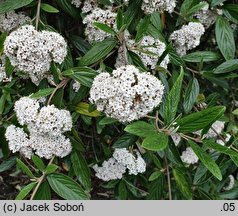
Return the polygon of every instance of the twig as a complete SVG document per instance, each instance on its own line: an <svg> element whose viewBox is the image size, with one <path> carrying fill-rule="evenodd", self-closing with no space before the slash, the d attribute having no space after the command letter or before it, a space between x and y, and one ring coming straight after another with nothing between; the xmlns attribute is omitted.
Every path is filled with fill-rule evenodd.
<svg viewBox="0 0 238 216"><path fill-rule="evenodd" d="M46 176L46 172L43 172L43 174L39 179L38 177L38 182L35 188L34 189L34 190L30 198L30 200L33 200L41 184L45 178ZM53 156L48 164L48 166L53 163L53 161L55 158L55 156Z"/></svg>
<svg viewBox="0 0 238 216"><path fill-rule="evenodd" d="M39 23L40 17L40 12L41 4L41 0L38 0L37 10L36 17L36 30L38 30Z"/></svg>
<svg viewBox="0 0 238 216"><path fill-rule="evenodd" d="M166 167L167 177L168 186L169 200L172 200L172 196L171 185L170 174L169 167L166 155L164 158Z"/></svg>

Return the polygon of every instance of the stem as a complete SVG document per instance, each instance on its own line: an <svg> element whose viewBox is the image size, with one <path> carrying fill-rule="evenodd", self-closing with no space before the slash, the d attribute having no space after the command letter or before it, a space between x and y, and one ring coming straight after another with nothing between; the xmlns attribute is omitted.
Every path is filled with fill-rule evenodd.
<svg viewBox="0 0 238 216"><path fill-rule="evenodd" d="M41 4L41 0L38 0L37 10L36 17L36 30L38 30L38 28L40 17L40 10Z"/></svg>
<svg viewBox="0 0 238 216"><path fill-rule="evenodd" d="M34 189L34 190L30 198L30 200L33 200L41 184L45 178L46 176L46 172L43 172L43 174L38 180L38 182L35 188ZM49 167L50 163L51 165L55 157L54 155L49 162L48 165Z"/></svg>
<svg viewBox="0 0 238 216"><path fill-rule="evenodd" d="M172 200L172 194L171 187L170 174L169 167L166 155L164 158L166 166L167 178L168 186L169 200Z"/></svg>

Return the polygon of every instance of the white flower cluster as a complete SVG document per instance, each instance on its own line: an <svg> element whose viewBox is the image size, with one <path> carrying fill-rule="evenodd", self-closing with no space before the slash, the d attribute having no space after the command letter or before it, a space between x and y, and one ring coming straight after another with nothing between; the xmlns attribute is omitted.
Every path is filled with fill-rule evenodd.
<svg viewBox="0 0 238 216"><path fill-rule="evenodd" d="M181 159L184 163L189 164L193 164L197 163L199 159L195 153L194 152L192 148L191 147L187 147L185 151L182 152Z"/></svg>
<svg viewBox="0 0 238 216"><path fill-rule="evenodd" d="M22 13L15 13L15 11L11 11L3 14L0 14L0 32L9 32L18 27L26 23L29 23L31 21L30 17L27 16Z"/></svg>
<svg viewBox="0 0 238 216"><path fill-rule="evenodd" d="M60 110L54 107L54 105L46 106L41 108L39 101L32 99L28 97L23 97L15 103L14 109L16 113L17 118L19 122L22 126L26 125L29 132L29 137L22 128L18 128L13 125L11 125L7 128L5 136L9 143L10 150L14 152L18 151L26 157L31 158L33 151L39 156L44 158L49 159L54 155L61 157L65 157L67 155L71 152L71 145L70 140L65 137L63 133L71 130L72 126L72 119L70 115L69 111L64 110Z"/></svg>
<svg viewBox="0 0 238 216"><path fill-rule="evenodd" d="M206 2L206 6L194 14L194 17L198 19L203 25L206 29L210 27L213 23L214 25L217 15L214 11L210 10L209 9L209 5L206 1L205 4ZM199 3L203 3L205 2L201 2Z"/></svg>
<svg viewBox="0 0 238 216"><path fill-rule="evenodd" d="M201 23L195 22L189 22L189 24L187 25L183 25L181 29L175 31L171 34L170 39L174 44L176 48L178 54L179 54L182 56L186 55L186 52L196 47L200 44L200 40L201 36L205 33L205 29L204 27Z"/></svg>
<svg viewBox="0 0 238 216"><path fill-rule="evenodd" d="M102 165L102 167L98 167L98 165L96 165L92 168L96 171L96 176L104 181L114 180L122 178L127 169L129 170L129 174L132 175L137 175L140 173L144 173L146 169L146 164L144 160L138 151L134 151L136 152L136 157L125 148L121 148L123 149L115 149L113 156L108 161L104 161Z"/></svg>
<svg viewBox="0 0 238 216"><path fill-rule="evenodd" d="M164 87L159 79L149 73L141 73L135 66L131 65L127 65L119 68L113 71L112 76L108 73L101 73L95 78L90 91L90 102L95 103L99 111L104 112L108 116L117 119L121 122L130 122L138 119L143 117L153 110L157 106L159 105L162 99Z"/></svg>
<svg viewBox="0 0 238 216"><path fill-rule="evenodd" d="M85 35L87 39L90 43L92 43L96 41L101 41L110 36L111 35L97 28L94 24L96 22L102 23L107 25L115 30L116 30L116 16L118 15L110 10L103 10L99 8L97 8L95 9L83 19L83 22L86 26L85 31Z"/></svg>
<svg viewBox="0 0 238 216"><path fill-rule="evenodd" d="M166 12L171 13L173 12L175 7L176 7L176 0L143 0L141 9L146 13L144 14L150 14L154 12L161 12L168 11Z"/></svg>
<svg viewBox="0 0 238 216"><path fill-rule="evenodd" d="M67 45L63 37L59 34L54 32L44 31L40 32L36 31L34 26L30 25L25 25L14 31L7 37L4 43L4 52L9 59L12 65L18 70L26 72L30 77L33 83L38 85L42 79L46 77L52 61L56 62L61 64L66 56L67 52Z"/></svg>
<svg viewBox="0 0 238 216"><path fill-rule="evenodd" d="M87 13L91 12L95 9L99 7L98 2L97 4L97 0L85 0L83 5L82 10L83 13Z"/></svg>
<svg viewBox="0 0 238 216"><path fill-rule="evenodd" d="M149 36L144 36L140 42L138 43L140 44L135 45L135 49L133 50L141 59L144 64L152 69L155 69L158 61L158 58L162 55L166 48L166 45L158 39L154 39L153 37ZM167 70L167 66L169 62L169 56L167 55L161 63L160 66L166 68Z"/></svg>

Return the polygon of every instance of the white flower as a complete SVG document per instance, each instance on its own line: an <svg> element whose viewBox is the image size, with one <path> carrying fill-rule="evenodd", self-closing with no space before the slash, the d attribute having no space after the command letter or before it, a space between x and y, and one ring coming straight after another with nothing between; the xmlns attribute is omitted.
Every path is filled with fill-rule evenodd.
<svg viewBox="0 0 238 216"><path fill-rule="evenodd" d="M235 183L235 179L233 175L229 175L228 178L228 184L227 185L223 187L223 190L227 191L232 189L234 187Z"/></svg>
<svg viewBox="0 0 238 216"><path fill-rule="evenodd" d="M166 11L170 13L172 13L173 12L175 7L176 7L176 1L174 0L143 0L141 9L147 14L150 14L154 12L162 12Z"/></svg>
<svg viewBox="0 0 238 216"><path fill-rule="evenodd" d="M97 22L102 23L107 25L115 30L116 30L116 18L117 14L112 12L111 10L103 10L99 8L97 8L95 9L83 19L83 22L86 26L85 31L85 35L90 43L101 41L110 36L110 34L103 31L94 26L94 23Z"/></svg>
<svg viewBox="0 0 238 216"><path fill-rule="evenodd" d="M24 132L22 128L18 128L13 125L11 125L7 127L5 135L6 139L7 140L9 145L9 149L14 153L18 151L19 151L26 157L30 159L32 154L32 150L29 148L30 144L30 142L28 138L28 135Z"/></svg>
<svg viewBox="0 0 238 216"><path fill-rule="evenodd" d="M25 25L14 31L7 37L4 43L4 52L9 59L12 65L18 70L26 72L30 77L33 83L38 85L42 79L48 76L47 73L50 67L51 62L62 63L67 53L67 45L63 37L57 33L45 31L39 32L35 30L34 26L29 25Z"/></svg>
<svg viewBox="0 0 238 216"><path fill-rule="evenodd" d="M113 156L108 161L104 161L102 165L102 167L98 167L98 165L94 165L93 169L95 170L96 174L97 177L105 181L120 179L122 178L124 173L126 173L126 169L128 169L130 175L138 175L138 173L144 173L146 170L146 164L144 160L138 151L134 151L136 152L136 157L125 148L120 148L122 149L115 149Z"/></svg>
<svg viewBox="0 0 238 216"><path fill-rule="evenodd" d="M95 175L100 179L101 179L104 181L108 181L112 180L121 179L126 171L126 167L119 163L113 158L111 158L107 161L104 161L102 165L102 167L98 167L98 165L94 165L93 168L96 173Z"/></svg>
<svg viewBox="0 0 238 216"><path fill-rule="evenodd" d="M98 8L98 5L97 0L85 0L82 8L82 12L84 13L88 13L92 11L97 8Z"/></svg>
<svg viewBox="0 0 238 216"><path fill-rule="evenodd" d="M77 8L81 6L80 5L82 4L82 1L80 0L71 0L71 4L75 5Z"/></svg>
<svg viewBox="0 0 238 216"><path fill-rule="evenodd" d="M184 163L189 164L193 164L197 163L199 159L198 158L196 154L194 152L191 147L187 147L185 151L182 152L181 159Z"/></svg>
<svg viewBox="0 0 238 216"><path fill-rule="evenodd" d="M223 121L217 121L213 123L207 134L203 135L207 138L214 138L218 136L219 133L220 135L225 126L225 122Z"/></svg>
<svg viewBox="0 0 238 216"><path fill-rule="evenodd" d="M6 13L0 14L0 32L9 32L22 25L26 23L31 21L30 17L26 16L22 13L15 13L15 11L11 11Z"/></svg>
<svg viewBox="0 0 238 216"><path fill-rule="evenodd" d="M205 33L205 29L201 23L193 22L189 22L189 24L187 25L183 25L181 29L175 31L171 34L170 39L174 44L176 48L178 54L182 55L181 56L185 55L187 51L192 49L196 47L200 44L200 40L201 36Z"/></svg>
<svg viewBox="0 0 238 216"><path fill-rule="evenodd" d="M181 136L179 134L175 133L170 135L172 136L171 137L175 145L178 146L181 140Z"/></svg>
<svg viewBox="0 0 238 216"><path fill-rule="evenodd" d="M105 113L108 116L117 119L122 122L129 122L143 117L153 110L157 106L159 105L162 99L164 87L159 79L148 73L140 73L136 67L132 65L127 65L127 66L118 68L112 72L112 76L108 73L102 73L97 76L94 80L92 87L90 91L90 101L96 104L98 110Z"/></svg>
<svg viewBox="0 0 238 216"><path fill-rule="evenodd" d="M75 81L72 86L74 91L77 92L78 92L81 86L81 84L77 81Z"/></svg>
<svg viewBox="0 0 238 216"><path fill-rule="evenodd" d="M38 111L40 107L40 106L37 100L32 99L28 97L22 97L17 101L15 102L14 109L15 110L18 121L20 124L21 125L29 124L33 123L37 120L38 116Z"/></svg>

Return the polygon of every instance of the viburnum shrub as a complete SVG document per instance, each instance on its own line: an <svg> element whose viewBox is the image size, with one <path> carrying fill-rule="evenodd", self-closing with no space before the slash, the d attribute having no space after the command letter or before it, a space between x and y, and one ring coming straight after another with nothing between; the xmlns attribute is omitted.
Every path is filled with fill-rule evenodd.
<svg viewBox="0 0 238 216"><path fill-rule="evenodd" d="M25 180L19 183L17 199L199 199L238 199L238 181L237 170L238 162L238 93L237 89L238 55L238 0L209 0L205 1L191 0L59 0L0 0L0 173L17 177L24 176Z"/></svg>

